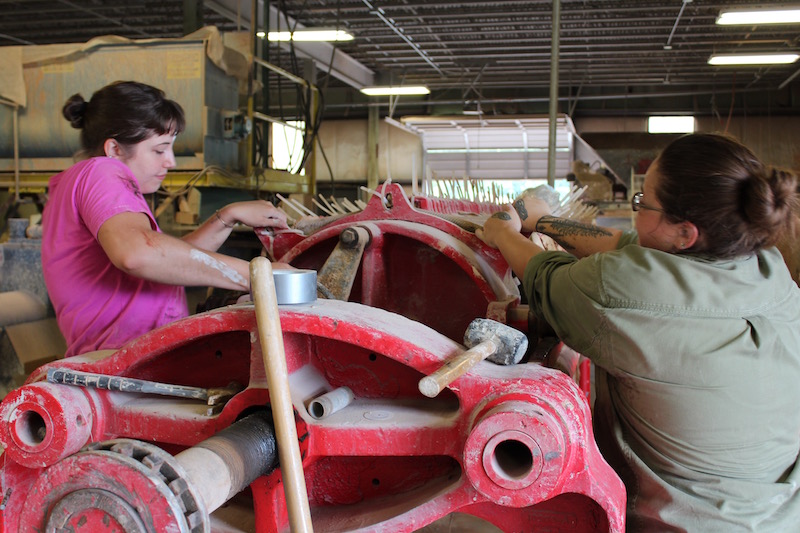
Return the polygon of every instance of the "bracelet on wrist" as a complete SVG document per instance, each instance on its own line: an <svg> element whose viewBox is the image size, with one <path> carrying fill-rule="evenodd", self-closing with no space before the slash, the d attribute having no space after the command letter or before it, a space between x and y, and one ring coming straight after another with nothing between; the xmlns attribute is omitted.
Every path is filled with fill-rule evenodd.
<svg viewBox="0 0 800 533"><path fill-rule="evenodd" d="M220 217L219 209L215 211L215 215L217 219L218 219L220 223L227 228L231 229L235 227L235 222L234 224L230 224L223 220L221 216Z"/></svg>

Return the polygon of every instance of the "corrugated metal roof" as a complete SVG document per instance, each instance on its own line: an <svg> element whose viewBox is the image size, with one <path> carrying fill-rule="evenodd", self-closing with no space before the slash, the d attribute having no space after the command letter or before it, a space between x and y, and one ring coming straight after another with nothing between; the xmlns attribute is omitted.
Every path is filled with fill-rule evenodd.
<svg viewBox="0 0 800 533"><path fill-rule="evenodd" d="M559 92L568 113L582 106L616 111L655 106L653 101L684 97L684 108L692 106L691 98L701 94L704 109L715 113L714 95L771 94L767 100L750 103L778 111L797 110L794 79L800 64L763 67L716 67L706 64L711 53L755 51L797 51L800 28L797 24L738 26L719 26L714 22L723 8L759 5L747 0L562 0L559 47ZM432 91L428 105L443 107L482 102L486 110L520 112L520 104L547 102L551 68L552 2L531 0L466 1L449 0L282 0L269 3L303 27L340 27L354 34L355 40L337 44L337 49L374 73L379 83L427 85ZM101 34L115 34L133 38L178 37L184 33L183 0L129 0L123 3L109 0L0 1L0 44L82 42ZM249 27L251 0L203 1L202 22L230 31ZM274 49L269 60L293 72L303 71L302 61L285 50ZM321 83L330 88L347 87L340 77L327 80L324 57L318 63Z"/></svg>

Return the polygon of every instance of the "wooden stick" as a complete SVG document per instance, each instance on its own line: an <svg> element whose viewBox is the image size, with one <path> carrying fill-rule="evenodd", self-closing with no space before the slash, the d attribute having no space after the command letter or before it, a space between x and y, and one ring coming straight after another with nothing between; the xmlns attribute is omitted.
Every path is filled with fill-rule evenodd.
<svg viewBox="0 0 800 533"><path fill-rule="evenodd" d="M433 373L422 378L418 384L418 388L422 394L430 398L434 398L446 387L456 379L467 372L480 362L492 355L497 351L498 347L497 343L490 339L480 343L473 347L465 351L448 361L440 368Z"/></svg>
<svg viewBox="0 0 800 533"><path fill-rule="evenodd" d="M291 198L286 198L276 192L276 196L284 202L289 204L303 216L308 215L314 217L318 216L312 211L306 207L300 202L296 200L292 200Z"/></svg>
<svg viewBox="0 0 800 533"><path fill-rule="evenodd" d="M412 196L418 196L417 179L416 158L416 154L412 152Z"/></svg>
<svg viewBox="0 0 800 533"><path fill-rule="evenodd" d="M292 203L286 198L282 196L279 194L275 195L288 207L299 214L301 218L306 215L304 212L299 209Z"/></svg>
<svg viewBox="0 0 800 533"><path fill-rule="evenodd" d="M331 205L324 197L320 192L318 195L319 197L329 210L331 211L332 215L335 214L335 210Z"/></svg>
<svg viewBox="0 0 800 533"><path fill-rule="evenodd" d="M288 372L285 357L285 351L277 303L277 298L270 261L263 257L256 257L250 263L251 292L255 308L258 330L269 390L269 394L273 417L290 527L293 533L309 533L313 531L293 408L289 387Z"/></svg>
<svg viewBox="0 0 800 533"><path fill-rule="evenodd" d="M331 203L332 207L341 214L346 214L346 212L341 206L338 201L337 199L332 196L330 196Z"/></svg>
<svg viewBox="0 0 800 533"><path fill-rule="evenodd" d="M346 209L347 209L351 212L356 212L360 211L360 209L348 199L344 197L342 201Z"/></svg>
<svg viewBox="0 0 800 533"><path fill-rule="evenodd" d="M312 197L311 199L313 204L315 205L324 213L329 216L333 215L333 213L324 206L318 201L314 198Z"/></svg>

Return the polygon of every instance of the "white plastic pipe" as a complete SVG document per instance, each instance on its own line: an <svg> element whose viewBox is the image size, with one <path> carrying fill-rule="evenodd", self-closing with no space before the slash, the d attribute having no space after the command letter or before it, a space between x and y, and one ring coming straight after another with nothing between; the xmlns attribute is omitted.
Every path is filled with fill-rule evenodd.
<svg viewBox="0 0 800 533"><path fill-rule="evenodd" d="M351 403L355 398L351 389L347 387L339 387L316 398L310 402L308 409L310 415L316 419L323 419L342 409Z"/></svg>

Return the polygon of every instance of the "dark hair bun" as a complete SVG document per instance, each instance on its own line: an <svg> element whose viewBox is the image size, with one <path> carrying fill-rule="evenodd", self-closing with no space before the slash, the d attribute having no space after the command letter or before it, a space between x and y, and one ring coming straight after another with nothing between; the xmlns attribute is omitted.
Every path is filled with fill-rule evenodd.
<svg viewBox="0 0 800 533"><path fill-rule="evenodd" d="M70 123L73 128L79 129L83 128L85 115L88 104L80 94L75 94L67 100L62 109L62 114Z"/></svg>
<svg viewBox="0 0 800 533"><path fill-rule="evenodd" d="M773 191L776 210L785 209L794 210L797 206L797 187L798 183L797 176L793 172L778 168L772 167L768 180Z"/></svg>
<svg viewBox="0 0 800 533"><path fill-rule="evenodd" d="M744 218L749 227L749 231L760 247L774 245L781 233L786 229L793 218L793 214L797 206L796 179L794 174L775 168L766 167L761 174L751 175L743 185L743 206Z"/></svg>

